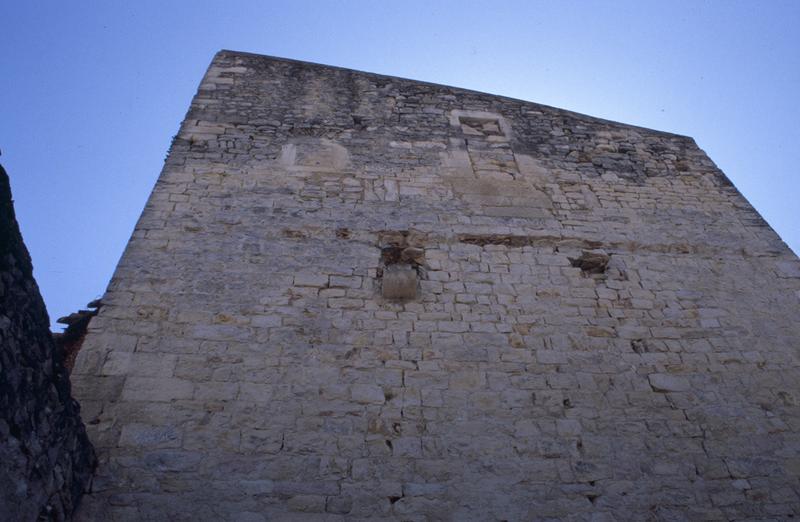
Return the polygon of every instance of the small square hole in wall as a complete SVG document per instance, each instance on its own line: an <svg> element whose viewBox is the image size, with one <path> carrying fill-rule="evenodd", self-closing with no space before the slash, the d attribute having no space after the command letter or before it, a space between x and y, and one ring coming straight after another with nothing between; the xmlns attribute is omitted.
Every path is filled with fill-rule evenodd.
<svg viewBox="0 0 800 522"><path fill-rule="evenodd" d="M462 131L465 135L478 136L504 136L504 134L497 119L480 118L470 117L459 117L459 121Z"/></svg>

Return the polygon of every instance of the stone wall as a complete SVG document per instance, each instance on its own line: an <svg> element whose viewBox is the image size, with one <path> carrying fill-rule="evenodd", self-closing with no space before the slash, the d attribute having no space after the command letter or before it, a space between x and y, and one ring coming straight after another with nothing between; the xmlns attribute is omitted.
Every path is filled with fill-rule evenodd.
<svg viewBox="0 0 800 522"><path fill-rule="evenodd" d="M460 89L242 53L218 53L200 87L82 348L73 377L102 462L95 488L82 513L88 519L153 520L679 520L778 519L800 514L800 358L800 262L690 138L610 122L535 104Z"/></svg>
<svg viewBox="0 0 800 522"><path fill-rule="evenodd" d="M53 520L69 519L84 490L88 488L95 463L94 453L80 418L78 404L71 397L69 380L61 352L56 349L50 334L48 315L33 276L30 257L21 237L14 213L8 177L0 166L0 520L16 521Z"/></svg>

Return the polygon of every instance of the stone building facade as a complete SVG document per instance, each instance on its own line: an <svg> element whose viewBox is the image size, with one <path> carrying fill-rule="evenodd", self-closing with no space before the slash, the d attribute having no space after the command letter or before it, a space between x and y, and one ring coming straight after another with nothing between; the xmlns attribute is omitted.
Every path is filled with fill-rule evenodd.
<svg viewBox="0 0 800 522"><path fill-rule="evenodd" d="M172 146L166 164L92 323L72 379L101 462L91 495L84 499L84 520L412 520L779 520L800 514L800 262L692 139L467 90L225 50L215 55Z"/></svg>

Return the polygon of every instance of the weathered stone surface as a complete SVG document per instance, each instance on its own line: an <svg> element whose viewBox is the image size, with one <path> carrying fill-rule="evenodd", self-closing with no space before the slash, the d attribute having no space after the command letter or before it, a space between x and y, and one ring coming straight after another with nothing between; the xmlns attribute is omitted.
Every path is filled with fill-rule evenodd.
<svg viewBox="0 0 800 522"><path fill-rule="evenodd" d="M381 284L382 296L387 299L414 299L417 295L417 289L418 283L416 271L409 264L396 264L386 267L383 271L383 275Z"/></svg>
<svg viewBox="0 0 800 522"><path fill-rule="evenodd" d="M610 260L609 256L605 252L599 251L584 251L579 257L568 259L573 266L579 268L586 273L593 274L598 274L603 273L606 269Z"/></svg>
<svg viewBox="0 0 800 522"><path fill-rule="evenodd" d="M69 372L74 365L75 360L84 340L88 325L91 320L97 313L97 309L101 304L100 300L94 300L86 306L89 308L95 308L95 310L80 310L67 316L59 318L57 322L68 326L62 333L53 333L53 338L57 349L64 353L64 364Z"/></svg>
<svg viewBox="0 0 800 522"><path fill-rule="evenodd" d="M30 257L21 237L14 213L8 176L0 165L0 519L9 521L64 520L70 518L84 492L89 486L96 458L81 421L78 404L72 399L68 374L64 364L64 352L56 348L49 329L49 319L33 275Z"/></svg>
<svg viewBox="0 0 800 522"><path fill-rule="evenodd" d="M447 87L241 53L221 52L208 70L86 339L72 375L103 462L94 492L80 510L83 520L768 520L800 515L800 409L800 320L795 257L690 138L614 123L535 104ZM393 263L412 265L419 289L414 299L384 299L385 269ZM586 252L598 255L586 266L570 264Z"/></svg>
<svg viewBox="0 0 800 522"><path fill-rule="evenodd" d="M651 374L648 378L651 386L654 391L669 392L687 392L691 390L691 386L689 382L685 377L681 376L665 374Z"/></svg>

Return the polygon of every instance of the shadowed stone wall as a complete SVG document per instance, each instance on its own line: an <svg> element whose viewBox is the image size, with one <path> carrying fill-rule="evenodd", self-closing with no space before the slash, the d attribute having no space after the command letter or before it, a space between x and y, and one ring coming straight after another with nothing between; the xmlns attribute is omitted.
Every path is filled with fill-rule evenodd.
<svg viewBox="0 0 800 522"><path fill-rule="evenodd" d="M83 492L89 485L95 461L94 453L80 418L78 405L71 397L68 373L64 366L62 353L55 347L49 328L49 319L33 275L30 257L21 237L15 217L8 177L0 165L0 521L64 520L70 517Z"/></svg>
<svg viewBox="0 0 800 522"><path fill-rule="evenodd" d="M101 461L100 475L82 513L88 519L151 520L677 520L778 519L800 514L800 370L800 263L690 138L614 123L526 102L436 85L248 54L223 51L216 56L200 87L82 348L73 376Z"/></svg>

